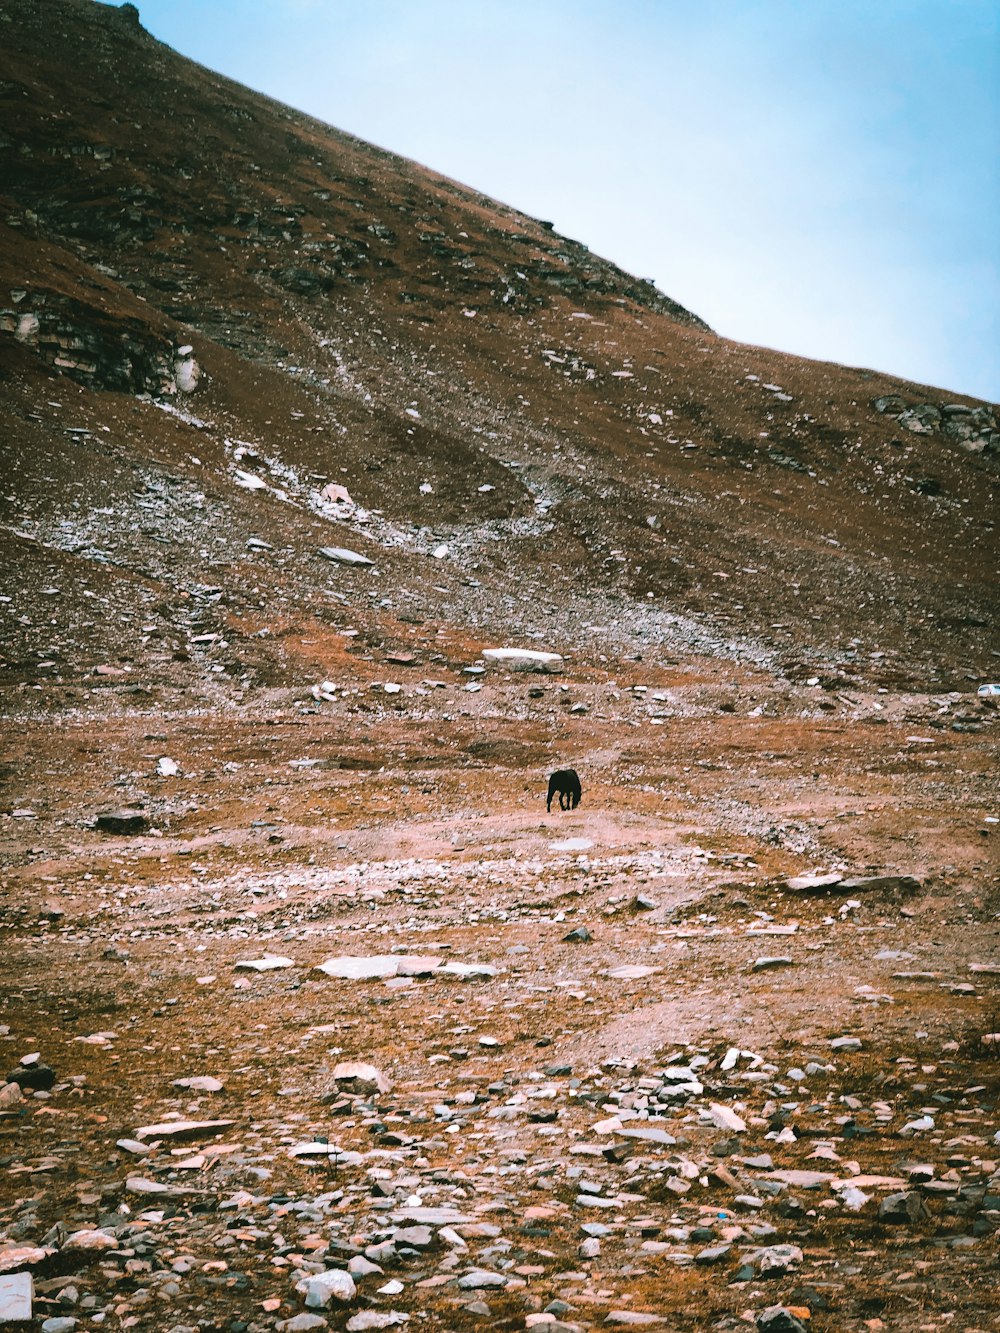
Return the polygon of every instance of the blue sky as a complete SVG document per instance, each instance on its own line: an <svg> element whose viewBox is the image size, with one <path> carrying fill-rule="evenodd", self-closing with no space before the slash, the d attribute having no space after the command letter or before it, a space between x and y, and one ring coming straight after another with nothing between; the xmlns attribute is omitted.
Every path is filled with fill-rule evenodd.
<svg viewBox="0 0 1000 1333"><path fill-rule="evenodd" d="M877 370L966 393L1000 400L1000 0L458 0L138 0L143 26L181 53L356 135L407 156L545 220L641 277L648 277L727 337Z"/></svg>

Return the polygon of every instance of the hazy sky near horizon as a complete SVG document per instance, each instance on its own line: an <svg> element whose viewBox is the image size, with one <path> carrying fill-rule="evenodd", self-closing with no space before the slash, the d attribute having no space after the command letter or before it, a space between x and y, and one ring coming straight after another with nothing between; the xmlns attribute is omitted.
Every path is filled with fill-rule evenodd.
<svg viewBox="0 0 1000 1333"><path fill-rule="evenodd" d="M539 218L658 286L727 337L855 366L866 366L968 394L1000 400L1000 0L137 0L144 27L183 54L350 133L409 157Z"/></svg>

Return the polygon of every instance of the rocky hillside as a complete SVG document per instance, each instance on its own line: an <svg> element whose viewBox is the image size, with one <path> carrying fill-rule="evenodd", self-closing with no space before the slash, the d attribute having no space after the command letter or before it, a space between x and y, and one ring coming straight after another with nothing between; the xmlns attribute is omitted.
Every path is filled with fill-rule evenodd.
<svg viewBox="0 0 1000 1333"><path fill-rule="evenodd" d="M39 703L80 702L100 669L144 691L194 689L228 697L262 684L293 682L348 654L358 663L386 646L458 663L489 641L535 644L589 660L706 654L837 687L862 682L960 689L997 673L996 514L1000 436L991 406L868 371L820 364L727 341L657 290L538 221L230 82L180 57L144 32L137 9L75 0L4 0L0 7L0 410L3 414L4 679L13 686L42 685ZM327 557L330 549L354 551L365 563Z"/></svg>

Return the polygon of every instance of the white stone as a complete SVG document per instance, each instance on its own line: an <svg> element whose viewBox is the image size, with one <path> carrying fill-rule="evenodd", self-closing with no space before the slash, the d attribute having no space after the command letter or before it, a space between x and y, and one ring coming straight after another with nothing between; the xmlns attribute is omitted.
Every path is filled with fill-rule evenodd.
<svg viewBox="0 0 1000 1333"><path fill-rule="evenodd" d="M410 1315L395 1311L382 1312L378 1311L361 1311L351 1317L346 1324L347 1333L364 1333L368 1330L379 1330L405 1324L409 1321Z"/></svg>
<svg viewBox="0 0 1000 1333"><path fill-rule="evenodd" d="M210 1092L218 1092L223 1090L224 1084L218 1079L212 1076L196 1076L174 1080L172 1086L193 1091Z"/></svg>
<svg viewBox="0 0 1000 1333"><path fill-rule="evenodd" d="M490 1288L501 1288L507 1286L508 1278L502 1274L486 1270L475 1269L465 1274L458 1279L458 1287L463 1290L474 1290Z"/></svg>
<svg viewBox="0 0 1000 1333"><path fill-rule="evenodd" d="M852 1211L858 1211L870 1200L870 1196L852 1185L848 1185L838 1191L839 1198L844 1206Z"/></svg>
<svg viewBox="0 0 1000 1333"><path fill-rule="evenodd" d="M282 969L294 966L294 960L283 956L267 955L259 959L251 960L241 960L234 964L234 970L261 972Z"/></svg>
<svg viewBox="0 0 1000 1333"><path fill-rule="evenodd" d="M562 654L517 648L494 648L482 650L481 655L485 660L508 667L513 670L547 672L555 669L563 663Z"/></svg>
<svg viewBox="0 0 1000 1333"><path fill-rule="evenodd" d="M169 1196L177 1193L172 1187L143 1177L127 1177L126 1182L126 1191L141 1195L164 1195Z"/></svg>
<svg viewBox="0 0 1000 1333"><path fill-rule="evenodd" d="M447 1207L411 1206L393 1212L390 1219L394 1222L410 1222L431 1225L457 1225L468 1224L476 1220L471 1216L463 1213L456 1209Z"/></svg>
<svg viewBox="0 0 1000 1333"><path fill-rule="evenodd" d="M901 1135L908 1136L917 1133L926 1132L935 1129L935 1122L932 1116L928 1115L924 1115L907 1122L899 1131Z"/></svg>
<svg viewBox="0 0 1000 1333"><path fill-rule="evenodd" d="M440 969L442 965L441 959L434 956L402 955L397 957L397 964L396 975L400 977L417 977L430 975Z"/></svg>
<svg viewBox="0 0 1000 1333"><path fill-rule="evenodd" d="M77 1318L70 1316L56 1316L45 1320L41 1326L41 1333L74 1333L78 1323Z"/></svg>
<svg viewBox="0 0 1000 1333"><path fill-rule="evenodd" d="M387 955L375 955L367 957L346 956L331 958L318 965L316 969L328 976L342 979L361 980L389 977L397 975L399 963L398 957Z"/></svg>
<svg viewBox="0 0 1000 1333"><path fill-rule="evenodd" d="M375 563L367 557L348 548L334 547L322 547L318 552L327 559L336 563L340 563L350 566L371 566Z"/></svg>
<svg viewBox="0 0 1000 1333"><path fill-rule="evenodd" d="M647 1124L639 1124L634 1126L630 1125L623 1127L617 1131L621 1137L630 1138L662 1145L669 1146L676 1143L675 1137L661 1128L651 1127Z"/></svg>
<svg viewBox="0 0 1000 1333"><path fill-rule="evenodd" d="M327 1308L333 1299L345 1303L355 1298L357 1289L353 1278L346 1270L334 1269L313 1275L296 1283L296 1290L304 1296L306 1307L314 1310Z"/></svg>
<svg viewBox="0 0 1000 1333"><path fill-rule="evenodd" d="M478 963L467 963L452 961L445 964L440 970L443 974L460 977L466 979L484 979L493 977L497 975L497 969L489 965Z"/></svg>
<svg viewBox="0 0 1000 1333"><path fill-rule="evenodd" d="M736 1112L725 1106L714 1102L709 1104L708 1113L711 1120L718 1128L738 1133L746 1131L746 1123Z"/></svg>
<svg viewBox="0 0 1000 1333"><path fill-rule="evenodd" d="M121 1150L137 1156L145 1156L149 1154L151 1150L147 1144L140 1143L136 1140L127 1138L123 1138L116 1141L116 1146Z"/></svg>
<svg viewBox="0 0 1000 1333"><path fill-rule="evenodd" d="M81 1229L68 1236L63 1245L63 1249L92 1250L107 1250L119 1248L119 1242L115 1236L106 1231L98 1229Z"/></svg>
<svg viewBox="0 0 1000 1333"><path fill-rule="evenodd" d="M230 1127L237 1122L231 1119L219 1119L202 1121L167 1121L139 1127L135 1132L135 1138L140 1141L148 1139L177 1138L188 1138L210 1136L217 1134L221 1129Z"/></svg>
<svg viewBox="0 0 1000 1333"><path fill-rule="evenodd" d="M267 489L267 483L257 476L242 469L234 469L234 478L237 485L245 489L253 491Z"/></svg>
<svg viewBox="0 0 1000 1333"><path fill-rule="evenodd" d="M780 1244L753 1251L745 1256L746 1261L753 1263L761 1277L778 1275L798 1267L802 1262L804 1256L800 1247L790 1244Z"/></svg>
<svg viewBox="0 0 1000 1333"><path fill-rule="evenodd" d="M843 874L816 872L793 877L786 881L786 887L793 891L806 891L817 888L830 887L842 882Z"/></svg>
<svg viewBox="0 0 1000 1333"><path fill-rule="evenodd" d="M30 1273L18 1273L0 1276L0 1322L10 1322L29 1321L32 1317L33 1281Z"/></svg>

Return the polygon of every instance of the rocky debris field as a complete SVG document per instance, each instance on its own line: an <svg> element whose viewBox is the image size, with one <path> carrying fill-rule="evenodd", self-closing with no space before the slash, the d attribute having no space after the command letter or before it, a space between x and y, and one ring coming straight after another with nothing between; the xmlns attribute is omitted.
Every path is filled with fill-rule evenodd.
<svg viewBox="0 0 1000 1333"><path fill-rule="evenodd" d="M639 677L592 685L604 702L575 717L550 697L557 681L487 672L475 694L400 689L344 752L351 691L275 695L267 712L108 716L95 748L93 716L24 723L7 756L0 1035L0 1313L11 1320L30 1303L32 1327L59 1330L540 1329L983 1330L996 1328L1000 1191L997 808L991 730L919 732L941 702L886 694L858 699L854 718L741 715L706 709L706 686L646 688L670 695L670 718L649 718ZM540 753L573 760L585 783L581 807L547 816ZM414 728L437 735L439 761L412 752ZM493 710L508 719L485 751L474 747ZM639 707L631 753L609 744Z"/></svg>

